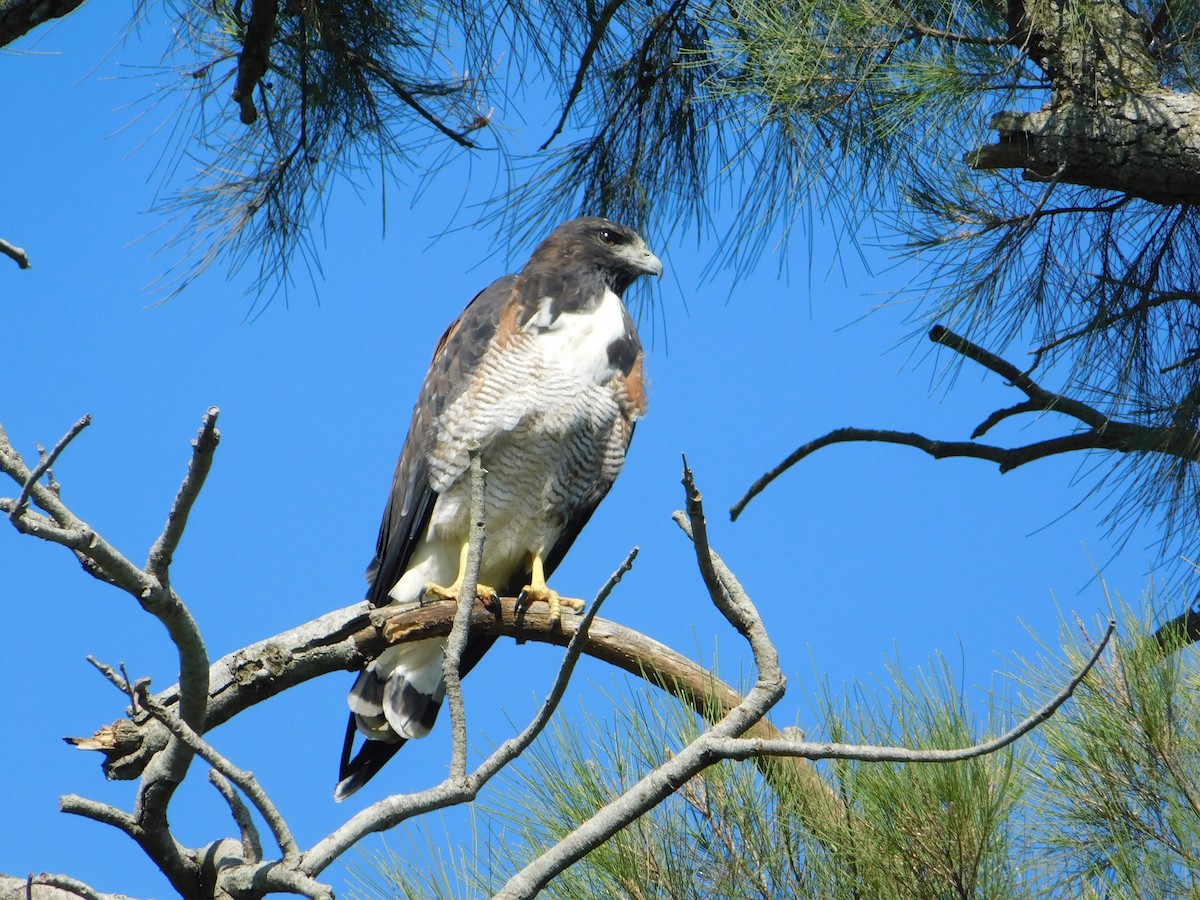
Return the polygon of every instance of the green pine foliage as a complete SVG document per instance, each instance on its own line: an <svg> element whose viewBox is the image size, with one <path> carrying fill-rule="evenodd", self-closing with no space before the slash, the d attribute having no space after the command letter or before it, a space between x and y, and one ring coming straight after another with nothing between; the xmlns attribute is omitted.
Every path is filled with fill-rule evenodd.
<svg viewBox="0 0 1200 900"><path fill-rule="evenodd" d="M1029 810L1038 814L1026 837L1027 850L1042 863L1041 883L1065 896L1194 897L1200 889L1200 676L1194 651L1168 642L1165 647L1152 634L1150 614L1122 608L1124 627L1115 653L1106 653L1067 707L1038 730L1029 775ZM1080 663L1091 652L1086 639L1077 630L1064 641L1058 666L1062 671ZM1020 679L1035 689L1028 694L1031 701L1053 690L1045 670L1027 667Z"/></svg>

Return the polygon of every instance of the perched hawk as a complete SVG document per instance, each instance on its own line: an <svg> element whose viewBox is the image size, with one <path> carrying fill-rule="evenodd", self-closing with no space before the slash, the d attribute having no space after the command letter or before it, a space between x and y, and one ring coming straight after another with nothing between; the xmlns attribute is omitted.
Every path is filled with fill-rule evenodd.
<svg viewBox="0 0 1200 900"><path fill-rule="evenodd" d="M662 264L635 231L602 218L585 217L560 225L545 239L519 274L503 276L475 298L441 338L417 400L367 576L371 606L419 604L425 597L457 597L466 557L470 500L469 450L479 447L487 473L485 505L487 536L479 577L481 591L548 603L557 618L560 603L577 609L581 602L561 597L545 583L619 474L636 422L646 407L641 343L620 294L641 274L662 275ZM389 647L360 674L348 698L351 711L334 798L342 800L365 784L407 740L425 736L433 725L444 696L442 670L445 639L435 638ZM465 675L492 645L493 637L470 636L459 670ZM367 739L352 759L355 730Z"/></svg>

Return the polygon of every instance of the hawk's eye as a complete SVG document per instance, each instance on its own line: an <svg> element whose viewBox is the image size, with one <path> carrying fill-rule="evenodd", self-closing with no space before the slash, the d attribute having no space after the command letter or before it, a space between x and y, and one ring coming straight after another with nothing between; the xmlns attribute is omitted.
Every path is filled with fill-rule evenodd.
<svg viewBox="0 0 1200 900"><path fill-rule="evenodd" d="M609 229L600 229L599 236L602 242L609 245L618 245L626 242L624 235Z"/></svg>

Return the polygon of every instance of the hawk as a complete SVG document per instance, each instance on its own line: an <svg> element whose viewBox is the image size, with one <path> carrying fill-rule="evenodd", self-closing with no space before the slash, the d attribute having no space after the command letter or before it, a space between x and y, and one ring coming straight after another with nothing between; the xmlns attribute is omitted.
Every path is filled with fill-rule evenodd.
<svg viewBox="0 0 1200 900"><path fill-rule="evenodd" d="M478 579L481 597L491 592L549 604L554 619L563 605L579 610L583 602L560 596L545 583L618 476L637 420L646 409L642 344L621 295L641 274L661 276L664 266L635 231L601 217L583 217L561 224L541 243L518 274L505 275L476 296L441 338L418 396L367 575L370 606L415 605L430 597L457 598L467 556L470 499L469 451L478 447L487 474L485 498L486 541ZM351 710L334 797L340 801L362 787L410 739L424 737L432 728L444 696L442 637L390 646L359 675L348 697ZM471 635L459 669L464 676L494 643L494 637ZM366 739L351 759L356 732Z"/></svg>

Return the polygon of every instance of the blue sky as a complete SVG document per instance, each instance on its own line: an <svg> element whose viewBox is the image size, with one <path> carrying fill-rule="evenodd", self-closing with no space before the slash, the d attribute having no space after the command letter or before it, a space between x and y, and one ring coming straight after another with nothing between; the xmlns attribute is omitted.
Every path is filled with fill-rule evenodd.
<svg viewBox="0 0 1200 900"><path fill-rule="evenodd" d="M1 53L4 181L0 235L30 252L31 271L0 259L0 302L7 325L0 377L0 419L17 448L32 458L86 412L94 419L54 468L67 504L139 563L163 524L205 408L219 405L222 446L178 553L172 580L204 630L212 658L357 600L415 393L439 334L476 291L526 258L527 245L506 259L489 237L450 215L487 165L458 165L440 176L411 209L403 185L391 187L386 235L375 194L336 187L325 219L317 293L304 281L249 322L246 281L214 270L165 305L146 289L169 264L152 212L158 146L146 121L125 129L148 82L117 62L153 63L168 39L160 21L121 47L122 11L86 3L77 14ZM1135 600L1154 563L1151 534L1135 534L1118 556L1098 525L1102 512L1077 481L1090 462L1065 457L1001 476L984 462L931 460L913 450L875 445L832 447L794 469L730 525L726 511L752 481L797 445L843 424L895 428L962 440L990 411L1020 399L994 376L966 368L947 392L937 360L913 334L909 304L874 310L916 272L877 253L836 248L837 222L820 223L789 251L787 281L772 257L741 282L700 277L716 240L645 235L668 269L651 295L658 313L644 316L652 401L620 480L553 580L561 592L590 597L635 543L642 554L605 613L708 663L719 646L723 675L737 679L749 653L709 605L672 511L681 505L680 453L686 451L706 500L713 542L755 599L794 679L775 721L812 727L810 693L818 674L835 685L879 675L890 658L912 667L942 650L980 704L1009 659L1038 652L1030 631L1053 641L1060 609L1092 616L1107 606L1094 569L1102 563L1109 589ZM132 843L112 829L57 812L58 797L72 792L130 807L134 785L104 782L96 759L61 742L118 718L124 702L84 661L88 653L165 687L175 680L172 651L162 630L128 597L85 576L67 552L0 527L0 589L4 598L1 770L15 831L0 842L0 873L64 872L105 891L162 896L170 889ZM446 726L407 748L370 786L343 806L331 801L351 675L312 682L212 733L217 748L260 778L306 846L388 790L417 790L439 780L449 758ZM503 642L466 683L471 738L483 749L530 717L552 677L559 650ZM194 846L233 831L227 812L198 769L173 808L180 840ZM579 671L563 712L597 704L612 675L589 663ZM1061 430L1050 421L1005 424L992 439L1023 443ZM512 122L516 139L536 147L554 118Z"/></svg>

